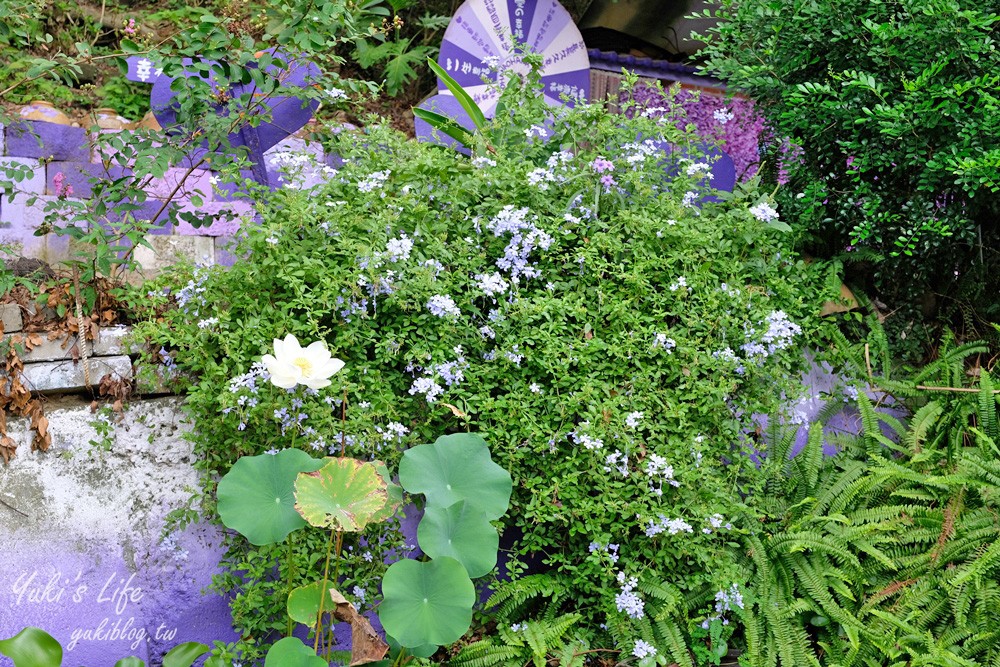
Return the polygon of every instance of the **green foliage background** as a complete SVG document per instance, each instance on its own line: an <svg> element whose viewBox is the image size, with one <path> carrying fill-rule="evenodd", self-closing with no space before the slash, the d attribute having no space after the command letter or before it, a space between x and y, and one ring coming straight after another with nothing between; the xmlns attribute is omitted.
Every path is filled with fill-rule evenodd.
<svg viewBox="0 0 1000 667"><path fill-rule="evenodd" d="M875 286L889 306L903 311L888 327L892 335L922 316L955 322L969 338L992 334L983 321L997 316L998 215L1000 211L1000 95L1000 8L997 4L954 0L742 1L722 0L712 14L722 21L709 35L706 68L758 102L779 141L787 136L802 149L799 162L790 166L791 181L779 196L784 210L811 234L812 251L843 258L855 267L855 278Z"/></svg>

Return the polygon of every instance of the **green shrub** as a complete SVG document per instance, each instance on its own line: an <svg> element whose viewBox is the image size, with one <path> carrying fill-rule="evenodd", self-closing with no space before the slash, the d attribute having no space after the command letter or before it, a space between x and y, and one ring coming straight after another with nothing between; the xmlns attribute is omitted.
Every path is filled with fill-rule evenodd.
<svg viewBox="0 0 1000 667"><path fill-rule="evenodd" d="M786 214L813 234L816 246L829 256L849 250L890 303L934 315L942 305L954 313L956 298L991 317L996 315L995 269L998 258L1000 167L1000 50L996 41L1000 17L996 4L949 0L746 1L722 0L717 14L722 22L710 33L706 67L758 101L778 139L788 137L802 149L799 163L790 165L790 186L778 197ZM886 261L873 269L867 263L881 257Z"/></svg>
<svg viewBox="0 0 1000 667"><path fill-rule="evenodd" d="M144 287L143 304L154 316L142 332L187 391L199 464L211 482L240 456L288 446L381 459L395 470L402 450L448 432L478 431L515 482L511 508L502 529L515 582L499 588L508 598L506 624L530 617L527 562L545 568L558 609L537 612L551 619L565 611L563 627L537 636L559 637L576 621L575 637L632 652L637 639L653 642L661 656L679 655L713 610L715 594L736 584L737 477L748 464L744 454L746 416L780 409L799 391L794 373L803 363L801 349L817 330L819 304L839 283L827 265L805 262L793 253L769 200L751 183L719 202L699 201L708 192L699 137L647 118L625 119L592 105L558 112L553 123L541 98L514 85L505 94L502 107L510 110L489 132L490 150L479 145L472 160L442 147L416 143L385 127L337 137L333 146L348 162L321 189L276 191L258 226L245 227L234 268L197 268ZM234 613L245 634L261 637L283 611L282 584L268 580L275 552L234 544L223 586L235 588ZM305 343L322 339L346 365L327 390L289 392L272 387L252 365L288 332ZM365 533L366 542L345 543L347 580L339 588L364 587L381 577L383 555L400 546L400 536ZM646 634L642 608L667 586L687 602L661 615L670 642ZM314 569L322 537L297 550L296 571ZM653 143L661 138L678 149L666 156ZM379 593L367 588L368 605Z"/></svg>

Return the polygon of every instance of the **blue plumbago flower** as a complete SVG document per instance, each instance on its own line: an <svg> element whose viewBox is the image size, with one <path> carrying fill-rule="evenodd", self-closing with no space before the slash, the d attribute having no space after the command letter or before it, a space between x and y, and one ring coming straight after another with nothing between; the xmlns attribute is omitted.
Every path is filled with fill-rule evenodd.
<svg viewBox="0 0 1000 667"><path fill-rule="evenodd" d="M686 277L680 275L675 282L671 284L668 288L671 292L675 292L682 288L686 288L687 286Z"/></svg>
<svg viewBox="0 0 1000 667"><path fill-rule="evenodd" d="M436 279L444 269L444 267L442 263L435 259L428 259L423 262L422 266L427 267L433 270L433 275L432 277Z"/></svg>
<svg viewBox="0 0 1000 667"><path fill-rule="evenodd" d="M597 451L603 448L604 444L602 440L579 431L571 431L567 437L576 444L584 446L587 450ZM583 430L590 428L590 421L582 421L579 426Z"/></svg>
<svg viewBox="0 0 1000 667"><path fill-rule="evenodd" d="M207 289L204 284L208 277L208 271L201 267L199 267L194 270L193 278L182 288L176 294L176 299L178 304L184 312L197 316L201 307L205 307L207 303L204 295Z"/></svg>
<svg viewBox="0 0 1000 667"><path fill-rule="evenodd" d="M484 274L477 274L475 278L477 282L477 286L489 297L494 297L505 294L509 288L509 284L499 272Z"/></svg>
<svg viewBox="0 0 1000 667"><path fill-rule="evenodd" d="M750 212L754 217L763 222L770 222L779 218L778 212L770 205L766 202L761 202L750 209Z"/></svg>
<svg viewBox="0 0 1000 667"><path fill-rule="evenodd" d="M619 545L612 543L606 546L594 540L588 547L589 553L598 553L603 558L607 558L612 564L616 564L619 559Z"/></svg>
<svg viewBox="0 0 1000 667"><path fill-rule="evenodd" d="M701 177L707 176L710 180L712 178L711 167L707 162L692 162L685 168L685 172L688 176Z"/></svg>
<svg viewBox="0 0 1000 667"><path fill-rule="evenodd" d="M478 169L481 169L487 167L494 167L497 165L496 161L484 156L477 156L471 160L471 164Z"/></svg>
<svg viewBox="0 0 1000 667"><path fill-rule="evenodd" d="M702 624L703 629L707 629L712 621L718 620L722 620L723 625L728 625L728 620L725 616L725 612L744 608L744 602L742 594L737 584L733 583L728 589L718 591L715 595L716 604L715 605L716 614L708 617Z"/></svg>
<svg viewBox="0 0 1000 667"><path fill-rule="evenodd" d="M366 601L366 590L358 586L353 586L352 593L359 602L360 604L364 604Z"/></svg>
<svg viewBox="0 0 1000 667"><path fill-rule="evenodd" d="M518 345L513 345L511 350L504 352L504 356L512 363L516 366L520 366L521 362L525 356L518 351Z"/></svg>
<svg viewBox="0 0 1000 667"><path fill-rule="evenodd" d="M235 394L244 388L251 393L256 395L258 388L257 383L258 379L266 383L271 377L263 363L255 361L248 372L242 375L238 375L229 381L229 391ZM165 350L160 350L160 354L164 354Z"/></svg>
<svg viewBox="0 0 1000 667"><path fill-rule="evenodd" d="M859 393L858 388L852 385L848 385L843 388L844 398L844 402L854 401L858 400Z"/></svg>
<svg viewBox="0 0 1000 667"><path fill-rule="evenodd" d="M695 208L698 197L697 192L693 191L689 191L684 194L681 202L682 206L689 208Z"/></svg>
<svg viewBox="0 0 1000 667"><path fill-rule="evenodd" d="M650 644L641 639L636 641L632 653L633 656L639 659L656 656L657 654L656 648Z"/></svg>
<svg viewBox="0 0 1000 667"><path fill-rule="evenodd" d="M427 304L428 310L436 316L444 318L457 318L461 316L461 312L451 297L446 295L436 295L431 298Z"/></svg>
<svg viewBox="0 0 1000 667"><path fill-rule="evenodd" d="M646 473L650 479L649 480L650 491L657 496L662 496L663 491L662 488L664 482L675 487L679 487L680 483L674 479L674 470L672 466L668 464L665 458L655 454L650 454L646 464Z"/></svg>
<svg viewBox="0 0 1000 667"><path fill-rule="evenodd" d="M618 611L626 613L630 618L640 619L644 617L644 602L634 590L637 587L638 581L636 577L626 578L625 572L619 572L617 576L617 581L621 586L621 590L615 597L615 603Z"/></svg>
<svg viewBox="0 0 1000 667"><path fill-rule="evenodd" d="M403 233L399 238L390 239L387 244L386 254L389 261L396 262L408 260L413 247L413 241Z"/></svg>
<svg viewBox="0 0 1000 667"><path fill-rule="evenodd" d="M663 515L659 515L659 522L651 521L645 531L646 537L652 537L664 532L666 532L671 535L675 535L682 532L693 533L694 531L692 526L681 518L672 519L668 518Z"/></svg>
<svg viewBox="0 0 1000 667"><path fill-rule="evenodd" d="M628 466L628 455L617 449L615 452L606 456L605 459L604 471L609 472L615 470L624 477L628 477L630 473Z"/></svg>
<svg viewBox="0 0 1000 667"><path fill-rule="evenodd" d="M672 354L672 350L676 347L676 343L673 339L668 337L665 333L656 333L654 337L653 346L654 349L661 348L665 350L668 354Z"/></svg>
<svg viewBox="0 0 1000 667"><path fill-rule="evenodd" d="M527 138L535 138L535 137L544 139L549 135L548 131L545 127L537 125L533 125L523 131Z"/></svg>
<svg viewBox="0 0 1000 667"><path fill-rule="evenodd" d="M412 384L409 390L409 395L423 394L428 403L434 403L444 391L442 387L430 377L422 377L415 380Z"/></svg>
<svg viewBox="0 0 1000 667"><path fill-rule="evenodd" d="M409 432L409 429L397 422L389 422L384 429L381 427L376 427L376 430L381 436L384 441L402 441Z"/></svg>
<svg viewBox="0 0 1000 667"><path fill-rule="evenodd" d="M529 218L530 212L527 208L517 208L508 204L487 223L487 227L497 238L509 234L510 238L503 257L496 260L496 266L502 271L508 272L512 281L517 282L521 276L528 278L540 277L540 271L531 264L529 257L537 249L548 249L554 241L550 235L536 226Z"/></svg>
<svg viewBox="0 0 1000 667"><path fill-rule="evenodd" d="M756 335L756 330L749 328L746 334L748 341L742 345L741 349L749 359L754 360L760 365L769 356L780 350L788 348L792 343L792 339L802 331L800 326L788 320L787 315L782 311L774 311L767 316L764 323L767 327L759 343L751 338Z"/></svg>
<svg viewBox="0 0 1000 667"><path fill-rule="evenodd" d="M391 173L390 169L385 171L373 172L358 182L357 187L359 191L367 193L371 192L382 187L388 179Z"/></svg>
<svg viewBox="0 0 1000 667"><path fill-rule="evenodd" d="M634 411L629 413L626 417L625 422L628 427L634 429L638 427L641 421L644 417L644 413L641 411Z"/></svg>
<svg viewBox="0 0 1000 667"><path fill-rule="evenodd" d="M541 388L538 384L533 382L529 386L529 391L534 394L539 394L543 393Z"/></svg>
<svg viewBox="0 0 1000 667"><path fill-rule="evenodd" d="M703 528L702 533L709 534L721 529L730 530L732 529L732 523L726 522L722 514L717 513L710 516L707 520L709 525Z"/></svg>
<svg viewBox="0 0 1000 667"><path fill-rule="evenodd" d="M630 165L635 165L644 162L654 156L662 156L662 151L655 140L646 140L638 143L629 143L622 146L622 150L626 153L626 162Z"/></svg>
<svg viewBox="0 0 1000 667"><path fill-rule="evenodd" d="M550 188L550 183L556 182L556 174L549 168L537 168L528 173L527 178L528 184L535 187L542 191L546 191Z"/></svg>

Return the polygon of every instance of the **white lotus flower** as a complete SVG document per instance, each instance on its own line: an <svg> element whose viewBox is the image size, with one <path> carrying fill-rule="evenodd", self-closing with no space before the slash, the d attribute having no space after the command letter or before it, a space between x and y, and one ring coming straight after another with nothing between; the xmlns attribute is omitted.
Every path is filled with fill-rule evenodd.
<svg viewBox="0 0 1000 667"><path fill-rule="evenodd" d="M261 358L269 373L271 382L276 386L287 389L293 388L299 383L314 389L321 389L332 384L328 378L342 369L345 364L342 360L332 357L324 341L316 341L305 348L301 347L294 335L288 334L284 340L274 339L274 355L267 354Z"/></svg>

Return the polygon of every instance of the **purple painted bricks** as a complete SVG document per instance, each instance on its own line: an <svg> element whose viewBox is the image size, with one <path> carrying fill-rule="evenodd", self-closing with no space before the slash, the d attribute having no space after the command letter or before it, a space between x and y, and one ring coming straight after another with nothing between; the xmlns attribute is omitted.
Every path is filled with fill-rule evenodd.
<svg viewBox="0 0 1000 667"><path fill-rule="evenodd" d="M86 132L83 128L74 127L38 121L19 121L6 127L5 136L6 151L12 156L42 158L84 162L90 160L91 151Z"/></svg>

